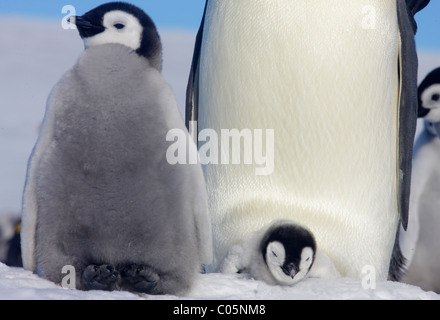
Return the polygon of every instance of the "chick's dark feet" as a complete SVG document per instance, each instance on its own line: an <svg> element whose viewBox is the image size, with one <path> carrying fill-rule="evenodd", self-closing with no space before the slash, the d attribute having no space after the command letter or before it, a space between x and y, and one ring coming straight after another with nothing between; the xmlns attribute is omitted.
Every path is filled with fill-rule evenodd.
<svg viewBox="0 0 440 320"><path fill-rule="evenodd" d="M119 289L118 283L120 279L120 274L113 266L109 265L103 265L99 266L95 265L89 265L84 271L82 275L82 282L84 290L98 290L113 291Z"/></svg>
<svg viewBox="0 0 440 320"><path fill-rule="evenodd" d="M158 288L158 284L160 277L158 273L152 268L148 266L135 264L131 264L124 267L120 270L121 280L121 289L124 290L141 293L156 295L161 294L160 290Z"/></svg>

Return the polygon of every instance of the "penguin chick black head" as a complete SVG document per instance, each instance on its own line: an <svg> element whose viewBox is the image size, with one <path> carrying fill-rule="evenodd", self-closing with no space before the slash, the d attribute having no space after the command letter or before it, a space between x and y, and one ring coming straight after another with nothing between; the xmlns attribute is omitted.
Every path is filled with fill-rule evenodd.
<svg viewBox="0 0 440 320"><path fill-rule="evenodd" d="M434 122L440 122L440 68L437 68L427 75L427 76L420 85L418 89L419 105L419 109L418 116L423 117L428 120Z"/></svg>
<svg viewBox="0 0 440 320"><path fill-rule="evenodd" d="M131 48L140 55L148 59L152 66L161 71L162 65L162 47L159 34L153 21L143 10L133 5L122 2L110 2L112 3L103 4L81 16L73 16L69 18L70 22L75 24L81 37L84 41L86 48L98 45L113 43L121 44Z"/></svg>
<svg viewBox="0 0 440 320"><path fill-rule="evenodd" d="M288 222L283 222L274 226L267 231L262 240L260 250L271 274L280 285L293 285L306 277L314 261L316 249L316 242L311 232L301 226Z"/></svg>

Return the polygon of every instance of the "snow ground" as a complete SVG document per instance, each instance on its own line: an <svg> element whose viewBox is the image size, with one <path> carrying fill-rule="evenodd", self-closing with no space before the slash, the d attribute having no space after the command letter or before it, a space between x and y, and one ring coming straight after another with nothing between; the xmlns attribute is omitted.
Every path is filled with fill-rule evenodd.
<svg viewBox="0 0 440 320"><path fill-rule="evenodd" d="M21 207L21 196L25 178L27 160L37 137L39 125L44 114L46 99L51 89L58 80L75 62L84 48L75 30L62 30L60 21L51 22L7 17L0 17L0 41L3 45L0 53L0 214L14 213L18 215ZM210 274L202 275L192 290L184 299L307 299L439 299L440 295L425 292L418 288L404 284L385 282L378 283L376 290L364 290L359 280L342 279L332 280L308 279L291 288L271 287L262 282L246 279L232 275ZM0 299L79 299L83 300L106 299L178 299L171 296L152 297L148 296L141 297L127 292L85 292L64 289L19 268L11 268L0 263ZM169 30L159 30L164 44L164 76L173 88L177 99L180 112L183 116L186 85L191 62L195 33ZM420 52L420 79L432 70L440 65L440 53Z"/></svg>
<svg viewBox="0 0 440 320"><path fill-rule="evenodd" d="M179 299L190 300L300 300L308 299L313 300L334 300L338 299L355 300L440 300L440 295L430 292L424 292L419 288L400 283L384 282L377 283L376 290L369 290L363 289L361 281L349 279L328 280L316 279L307 279L292 287L270 286L263 282L244 278L240 275L210 274L201 275L190 292L185 297L136 295L128 292L81 291L65 289L20 268L11 268L0 263L0 299L40 300L44 299L55 300L135 300L143 299L152 300L175 300Z"/></svg>

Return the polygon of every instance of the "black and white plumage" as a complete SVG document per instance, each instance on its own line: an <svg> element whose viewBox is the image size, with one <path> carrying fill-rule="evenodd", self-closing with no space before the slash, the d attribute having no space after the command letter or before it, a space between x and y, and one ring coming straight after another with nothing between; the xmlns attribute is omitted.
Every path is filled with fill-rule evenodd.
<svg viewBox="0 0 440 320"><path fill-rule="evenodd" d="M186 118L187 126L194 137L204 129L219 131L226 128L271 129L275 131L274 151L275 169L269 177L255 177L256 165L206 165L205 172L213 227L215 268L234 244L276 219L289 219L307 227L312 231L320 248L330 257L344 276L361 278L364 265L373 265L380 280L399 278L403 261L396 237L400 224L407 228L411 180L412 155L417 116L417 54L414 39L417 27L414 16L428 4L430 0L308 1L294 0L260 1L207 0L204 14L197 38L188 88ZM235 192L229 192L232 184Z"/></svg>
<svg viewBox="0 0 440 320"><path fill-rule="evenodd" d="M160 71L162 67L162 46L158 32L154 23L150 17L137 7L123 2L111 2L100 6L86 13L82 16L78 17L73 16L69 18L70 22L75 24L78 28L79 33L84 42L86 48L102 44L111 43L118 43L131 48L140 55L148 59L151 65Z"/></svg>
<svg viewBox="0 0 440 320"><path fill-rule="evenodd" d="M53 90L48 100L46 114L38 140L30 158L23 200L22 227L22 250L24 267L56 283L61 283L63 266L69 265L75 267L77 289L124 290L155 294L181 294L190 288L202 264L209 263L211 258L211 236L206 193L202 170L199 165L170 165L165 157L169 143L165 139L169 131L179 129L191 140L179 114L173 93L161 75L162 53L159 35L153 22L141 9L129 4L118 2L101 5L80 17L71 18L71 22L76 24L85 44L86 49L74 67L66 73ZM188 143L189 152L196 152L195 145Z"/></svg>
<svg viewBox="0 0 440 320"><path fill-rule="evenodd" d="M307 230L299 226L292 224L282 224L271 228L267 231L261 242L260 252L271 274L278 283L285 285L291 285L303 279L308 273L314 261L316 249L316 243L312 234Z"/></svg>
<svg viewBox="0 0 440 320"><path fill-rule="evenodd" d="M403 240L409 248L410 262L408 271L403 280L408 283L421 287L425 290L440 293L440 252L438 242L438 235L440 231L440 106L440 68L437 68L427 75L420 85L418 94L420 103L419 108L419 116L424 119L424 128L415 144L413 166L413 179L410 212L412 225L409 229L407 234L403 234Z"/></svg>
<svg viewBox="0 0 440 320"><path fill-rule="evenodd" d="M253 278L257 280L261 280L271 285L277 285L290 286L295 284L309 276L324 278L334 278L339 277L339 273L329 259L317 250L316 242L312 233L305 228L297 224L287 221L280 220L274 222L268 227L264 228L253 234L242 242L232 247L221 264L219 271L226 273L239 273L248 274Z"/></svg>
<svg viewBox="0 0 440 320"><path fill-rule="evenodd" d="M419 86L418 94L419 98L419 111L418 116L427 120L434 124L440 122L440 68L437 68L429 73L422 82Z"/></svg>

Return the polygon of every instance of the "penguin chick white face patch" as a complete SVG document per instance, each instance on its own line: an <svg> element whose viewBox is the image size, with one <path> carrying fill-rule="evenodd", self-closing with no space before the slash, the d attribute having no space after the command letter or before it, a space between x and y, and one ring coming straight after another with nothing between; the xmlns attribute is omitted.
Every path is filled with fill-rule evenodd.
<svg viewBox="0 0 440 320"><path fill-rule="evenodd" d="M85 38L84 40L86 48L93 46L111 43L121 44L131 48L134 50L138 50L141 45L143 28L136 17L126 12L118 10L107 12L103 17L103 21L102 23L105 29L104 31L91 37Z"/></svg>
<svg viewBox="0 0 440 320"><path fill-rule="evenodd" d="M279 241L275 241L268 244L266 251L266 262L271 273L278 283L282 285L290 286L305 278L313 261L313 250L309 247L304 248L302 251L299 265L292 261L286 261L286 252L284 246Z"/></svg>
<svg viewBox="0 0 440 320"><path fill-rule="evenodd" d="M440 122L440 84L434 84L428 88L424 91L421 97L422 103L423 108L428 109L430 110L428 114L424 118L435 123Z"/></svg>
<svg viewBox="0 0 440 320"><path fill-rule="evenodd" d="M422 95L422 100L423 108L428 109L430 110L428 114L425 118L426 119L433 122L440 122L440 84L434 84L425 90Z"/></svg>
<svg viewBox="0 0 440 320"><path fill-rule="evenodd" d="M297 275L298 278L300 274L304 275L300 278L304 278L307 274L313 262L313 249L309 247L307 247L303 249L301 255L300 265L299 267L300 271Z"/></svg>

